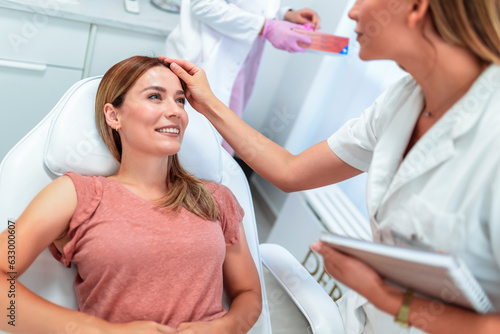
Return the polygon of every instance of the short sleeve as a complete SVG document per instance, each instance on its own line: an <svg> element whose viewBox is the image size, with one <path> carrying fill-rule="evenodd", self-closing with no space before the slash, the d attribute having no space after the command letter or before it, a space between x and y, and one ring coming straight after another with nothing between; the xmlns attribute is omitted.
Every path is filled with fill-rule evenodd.
<svg viewBox="0 0 500 334"><path fill-rule="evenodd" d="M370 125L374 106L372 105L371 107L365 110L359 118L352 119L347 122L327 140L329 146L336 155L342 160L348 164L362 171L367 172L369 168L371 161L376 141L376 138Z"/></svg>
<svg viewBox="0 0 500 334"><path fill-rule="evenodd" d="M68 268L71 266L71 261L78 241L85 232L82 225L90 219L102 200L102 192L103 188L101 183L96 177L90 176L85 176L72 172L63 174L69 176L75 187L77 198L77 206L69 225L68 233L69 241L64 247L63 254L60 253L53 243L49 247L51 252L55 259L61 262Z"/></svg>
<svg viewBox="0 0 500 334"><path fill-rule="evenodd" d="M220 218L219 218L223 232L226 244L228 246L235 244L239 241L240 237L239 228L239 223L242 222L244 215L244 211L243 209L230 189L223 185L215 183L211 183L209 188L212 188L212 194L218 205L219 214Z"/></svg>
<svg viewBox="0 0 500 334"><path fill-rule="evenodd" d="M400 106L416 88L416 83L410 76L406 76L391 85L382 95L380 95L372 105L363 111L359 118L352 119L346 123L327 140L329 146L332 150L340 159L359 170L367 172L369 169L375 148L378 140Z"/></svg>

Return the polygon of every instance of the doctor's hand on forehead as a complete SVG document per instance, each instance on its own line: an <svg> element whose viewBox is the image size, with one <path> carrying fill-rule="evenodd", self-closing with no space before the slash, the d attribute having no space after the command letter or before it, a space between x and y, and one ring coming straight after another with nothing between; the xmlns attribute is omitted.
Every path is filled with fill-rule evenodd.
<svg viewBox="0 0 500 334"><path fill-rule="evenodd" d="M173 59L162 56L158 57L158 58L166 63L170 64L170 68L174 74L176 74L186 85L185 95L189 103L194 109L203 114L205 110L206 106L220 102L211 90L205 71L187 60L179 59Z"/></svg>

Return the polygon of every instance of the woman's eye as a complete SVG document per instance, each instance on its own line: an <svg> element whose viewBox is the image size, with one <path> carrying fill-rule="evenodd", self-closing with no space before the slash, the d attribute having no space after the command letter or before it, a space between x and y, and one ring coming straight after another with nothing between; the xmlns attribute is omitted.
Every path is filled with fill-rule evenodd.
<svg viewBox="0 0 500 334"><path fill-rule="evenodd" d="M184 98L179 98L177 101L182 104L185 105L186 101L187 100L183 97Z"/></svg>
<svg viewBox="0 0 500 334"><path fill-rule="evenodd" d="M149 99L156 99L161 100L161 98L160 94L154 93L155 94L151 94L149 97Z"/></svg>

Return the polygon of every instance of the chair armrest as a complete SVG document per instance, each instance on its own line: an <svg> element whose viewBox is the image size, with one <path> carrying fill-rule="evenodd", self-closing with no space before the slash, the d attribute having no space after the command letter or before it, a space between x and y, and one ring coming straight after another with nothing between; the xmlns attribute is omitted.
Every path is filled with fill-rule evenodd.
<svg viewBox="0 0 500 334"><path fill-rule="evenodd" d="M337 305L299 262L283 247L275 244L263 244L259 245L262 263L277 281L304 316L311 326L311 333L316 334L344 334L344 329L343 322Z"/></svg>

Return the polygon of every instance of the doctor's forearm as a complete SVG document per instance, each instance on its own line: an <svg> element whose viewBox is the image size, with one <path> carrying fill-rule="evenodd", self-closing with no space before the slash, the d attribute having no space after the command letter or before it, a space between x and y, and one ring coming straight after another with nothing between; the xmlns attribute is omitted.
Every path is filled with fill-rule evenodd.
<svg viewBox="0 0 500 334"><path fill-rule="evenodd" d="M285 172L288 168L288 163L294 156L285 149L267 138L263 135L251 127L218 100L213 100L207 107L203 113L235 151L251 168L274 185L286 191L287 185L290 181L286 179L286 174Z"/></svg>
<svg viewBox="0 0 500 334"><path fill-rule="evenodd" d="M250 167L264 178L284 192L292 192L306 190L328 185L339 182L363 173L342 160L331 150L326 140L312 146L297 155L292 154L282 147L267 138L249 126L228 108L214 97L212 102L205 103L202 112L237 153Z"/></svg>

